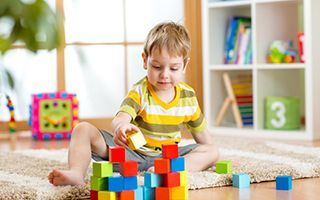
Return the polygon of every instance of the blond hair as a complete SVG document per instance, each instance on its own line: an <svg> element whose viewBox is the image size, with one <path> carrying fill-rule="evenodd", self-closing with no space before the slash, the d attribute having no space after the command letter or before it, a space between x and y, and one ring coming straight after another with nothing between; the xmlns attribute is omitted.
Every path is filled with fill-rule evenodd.
<svg viewBox="0 0 320 200"><path fill-rule="evenodd" d="M148 35L144 44L144 53L146 57L150 56L153 50L158 50L160 51L165 48L170 55L177 56L182 56L185 64L186 64L188 59L191 48L191 43L188 31L185 27L179 24L172 22L164 22L157 25L151 29Z"/></svg>

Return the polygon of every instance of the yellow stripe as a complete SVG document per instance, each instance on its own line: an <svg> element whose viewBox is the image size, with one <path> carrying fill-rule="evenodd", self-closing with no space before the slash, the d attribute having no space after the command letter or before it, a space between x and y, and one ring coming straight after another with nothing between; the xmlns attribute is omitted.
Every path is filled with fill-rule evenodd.
<svg viewBox="0 0 320 200"><path fill-rule="evenodd" d="M195 121L200 117L201 113L200 107L198 107L196 111L193 116L192 115L191 121Z"/></svg>
<svg viewBox="0 0 320 200"><path fill-rule="evenodd" d="M146 113L146 112L144 109L140 114L140 115L146 123L155 124L161 124L176 125L180 124L184 122L185 122L186 117L188 118L188 116L176 116L160 115L154 115Z"/></svg>
<svg viewBox="0 0 320 200"><path fill-rule="evenodd" d="M127 97L131 98L132 99L139 105L141 105L140 99L140 95L135 91L131 90L128 94Z"/></svg>

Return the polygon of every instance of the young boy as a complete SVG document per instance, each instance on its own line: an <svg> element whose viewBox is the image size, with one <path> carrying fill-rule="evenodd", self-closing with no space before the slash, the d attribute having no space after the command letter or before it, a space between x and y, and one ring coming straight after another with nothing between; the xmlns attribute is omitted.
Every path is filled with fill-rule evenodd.
<svg viewBox="0 0 320 200"><path fill-rule="evenodd" d="M108 147L118 145L126 147L126 159L138 161L140 171L145 170L153 171L153 162L154 158L161 157L161 144L178 143L181 137L180 128L185 125L197 143L181 147L179 147L179 155L184 157L187 171L200 171L213 166L219 155L217 148L213 143L212 139L207 130L205 119L200 109L193 89L183 82L183 75L186 69L189 59L189 54L191 46L189 36L187 30L182 26L172 22L157 24L149 33L144 45L144 51L142 54L144 69L147 69L147 76L134 85L133 89L129 92L112 122L113 134L100 130L88 123L84 122L79 124L74 128L69 149L69 170L53 170L48 176L49 181L54 185L83 185L85 174L92 158L96 160L108 160ZM134 152L127 147L126 134L132 131L141 131L146 139L147 144ZM115 165L114 170L118 171L119 167Z"/></svg>

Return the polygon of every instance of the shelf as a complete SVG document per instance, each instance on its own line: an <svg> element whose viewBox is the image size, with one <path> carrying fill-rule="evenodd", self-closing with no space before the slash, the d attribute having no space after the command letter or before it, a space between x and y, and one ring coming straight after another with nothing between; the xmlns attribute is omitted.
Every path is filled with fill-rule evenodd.
<svg viewBox="0 0 320 200"><path fill-rule="evenodd" d="M256 65L256 68L259 69L302 69L306 68L306 65L303 63L290 63L288 64L260 64Z"/></svg>
<svg viewBox="0 0 320 200"><path fill-rule="evenodd" d="M233 64L228 64L226 65L210 65L209 68L211 70L218 70L216 71L223 70L248 70L253 69L253 65L247 64L243 65Z"/></svg>
<svg viewBox="0 0 320 200"><path fill-rule="evenodd" d="M249 0L244 0L240 1L213 1L209 3L208 7L211 8L219 8L232 7L236 7L247 6L251 4L251 1Z"/></svg>

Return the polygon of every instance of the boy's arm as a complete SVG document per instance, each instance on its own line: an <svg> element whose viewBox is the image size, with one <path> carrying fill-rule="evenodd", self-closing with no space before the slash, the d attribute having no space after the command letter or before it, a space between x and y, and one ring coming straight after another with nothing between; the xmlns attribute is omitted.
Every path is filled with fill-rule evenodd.
<svg viewBox="0 0 320 200"><path fill-rule="evenodd" d="M123 112L119 112L112 121L112 133L114 137L114 141L117 145L124 146L127 144L126 133L130 131L139 131L139 128L134 125L130 123L132 118L131 117L128 113Z"/></svg>
<svg viewBox="0 0 320 200"><path fill-rule="evenodd" d="M192 135L195 141L200 144L213 144L213 141L211 136L207 128L202 131L197 133L193 133Z"/></svg>

